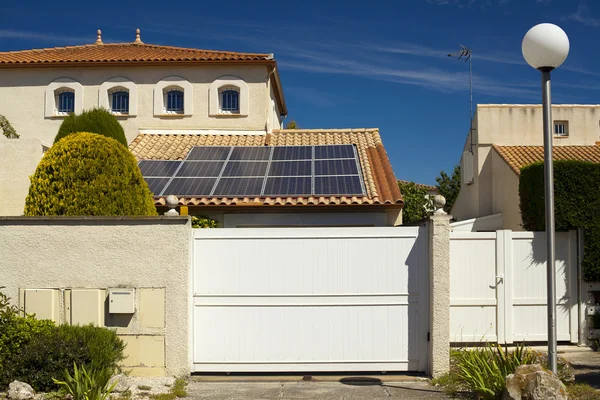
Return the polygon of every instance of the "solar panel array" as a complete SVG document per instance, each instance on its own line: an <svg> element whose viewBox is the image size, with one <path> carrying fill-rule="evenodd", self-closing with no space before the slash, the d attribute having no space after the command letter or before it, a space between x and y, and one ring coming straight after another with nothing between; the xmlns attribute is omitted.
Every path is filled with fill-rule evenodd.
<svg viewBox="0 0 600 400"><path fill-rule="evenodd" d="M237 197L320 196L365 195L365 190L355 145L324 145L322 146L273 146L269 147L233 146L196 146L191 149L185 160L140 160L139 166L152 192L161 196L172 195L188 197Z"/></svg>

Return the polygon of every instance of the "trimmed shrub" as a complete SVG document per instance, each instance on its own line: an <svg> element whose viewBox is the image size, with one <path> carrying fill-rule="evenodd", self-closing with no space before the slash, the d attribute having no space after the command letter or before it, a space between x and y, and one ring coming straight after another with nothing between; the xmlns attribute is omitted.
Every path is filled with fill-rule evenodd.
<svg viewBox="0 0 600 400"><path fill-rule="evenodd" d="M74 364L98 371L104 371L108 370L111 374L118 368L117 364L124 358L123 352L125 345L115 332L107 329L90 325L83 326L62 325L51 330L49 334L41 335L36 337L23 347L18 358L9 366L11 378L27 382L37 391L43 391L47 392L56 390L59 386L52 380L65 377L65 369L70 374L74 374Z"/></svg>
<svg viewBox="0 0 600 400"><path fill-rule="evenodd" d="M63 121L53 142L56 143L63 138L74 133L85 132L90 132L112 138L125 146L128 144L122 127L118 120L108 110L101 108L97 108L86 111L79 115L71 114Z"/></svg>
<svg viewBox="0 0 600 400"><path fill-rule="evenodd" d="M218 228L219 226L219 222L211 218L204 216L193 216L191 217L192 221L192 228Z"/></svg>
<svg viewBox="0 0 600 400"><path fill-rule="evenodd" d="M24 211L26 216L50 216L54 215L75 216L148 216L157 215L152 196L147 184L143 178L135 158L126 147L120 145L116 140L91 133L77 133L64 138L50 148L41 161L32 177Z"/></svg>
<svg viewBox="0 0 600 400"><path fill-rule="evenodd" d="M598 211L600 207L600 164L588 162L571 160L554 162L554 168L555 226L557 231L564 231L581 227L585 228L584 243L583 276L586 281L591 282L600 281L600 215ZM521 169L519 184L520 206L524 229L532 231L545 231L545 204L543 163L539 162Z"/></svg>
<svg viewBox="0 0 600 400"><path fill-rule="evenodd" d="M11 375L8 368L11 365L19 358L22 348L27 346L34 338L47 335L51 332L54 327L54 323L49 320L38 320L32 315L27 315L23 316L22 310L15 306L11 305L7 296L0 292L0 390L6 387L11 382Z"/></svg>

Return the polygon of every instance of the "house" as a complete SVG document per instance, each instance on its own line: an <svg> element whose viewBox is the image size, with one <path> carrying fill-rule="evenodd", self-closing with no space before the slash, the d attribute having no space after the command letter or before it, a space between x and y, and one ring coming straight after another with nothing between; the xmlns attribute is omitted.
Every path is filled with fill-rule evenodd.
<svg viewBox="0 0 600 400"><path fill-rule="evenodd" d="M543 142L542 105L528 105L486 104L477 106L472 128L465 143L461 159L461 189L450 214L459 222L453 224L456 230L491 230L502 229L523 230L520 212L518 188L520 168L538 161L543 161ZM552 105L554 141L553 160L564 160L569 159L596 162L600 162L600 105Z"/></svg>
<svg viewBox="0 0 600 400"><path fill-rule="evenodd" d="M273 54L245 53L204 50L145 44L138 29L131 43L104 44L100 30L94 44L0 53L0 115L6 116L20 135L20 139L0 139L0 158L14 160L0 168L0 188L3 194L0 201L0 215L21 215L28 186L27 176L32 174L44 150L50 147L62 121L67 115L96 107L108 108L122 124L131 149L155 194L156 204L162 212L166 195L178 195L180 206L187 206L189 214L202 214L219 220L222 226L380 226L400 224L403 201L378 129L282 130L288 112L277 65ZM279 158L272 163L274 147L305 146L290 159ZM250 156L229 160L228 152L262 153L257 160ZM196 169L185 173L187 187L182 189L180 167ZM206 155L192 163L187 156L192 153ZM168 167L156 175L159 164ZM243 150L249 147L260 147L264 150ZM22 148L17 159L15 146ZM223 159L213 158L219 151ZM277 166L284 172L273 172Z"/></svg>

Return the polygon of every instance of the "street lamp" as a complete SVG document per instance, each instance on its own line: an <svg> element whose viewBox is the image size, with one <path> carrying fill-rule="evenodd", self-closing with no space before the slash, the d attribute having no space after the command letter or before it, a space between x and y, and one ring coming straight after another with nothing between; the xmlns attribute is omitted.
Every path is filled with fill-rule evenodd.
<svg viewBox="0 0 600 400"><path fill-rule="evenodd" d="M552 140L551 87L550 72L561 65L567 57L569 52L569 41L565 32L558 26L544 22L535 26L528 31L522 40L522 54L529 65L542 72L543 127L544 143L544 170L545 192L545 209L547 252L547 286L548 342L548 366L552 372L557 373L556 308L555 259L554 189L553 174Z"/></svg>

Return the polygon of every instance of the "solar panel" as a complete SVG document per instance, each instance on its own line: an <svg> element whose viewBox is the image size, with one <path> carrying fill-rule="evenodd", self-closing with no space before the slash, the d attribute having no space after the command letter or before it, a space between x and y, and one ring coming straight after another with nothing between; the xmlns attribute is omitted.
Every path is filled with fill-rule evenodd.
<svg viewBox="0 0 600 400"><path fill-rule="evenodd" d="M256 146L252 147L234 147L229 160L263 160L268 161L270 156L271 151L271 147L261 147Z"/></svg>
<svg viewBox="0 0 600 400"><path fill-rule="evenodd" d="M174 178L165 189L163 195L190 196L209 196L218 178Z"/></svg>
<svg viewBox="0 0 600 400"><path fill-rule="evenodd" d="M357 176L335 176L315 177L315 186L314 195L359 195L363 194L360 178L357 174Z"/></svg>
<svg viewBox="0 0 600 400"><path fill-rule="evenodd" d="M177 169L181 163L181 161L155 160L141 160L138 164L142 173L143 177L171 177Z"/></svg>
<svg viewBox="0 0 600 400"><path fill-rule="evenodd" d="M176 176L181 177L218 177L225 163L224 161L186 161L182 163L181 168L177 171Z"/></svg>
<svg viewBox="0 0 600 400"><path fill-rule="evenodd" d="M277 177L275 178L267 178L267 179L264 191L264 196L281 196L285 195L290 196L300 196L302 195L307 196L311 195L311 177Z"/></svg>
<svg viewBox="0 0 600 400"><path fill-rule="evenodd" d="M338 160L315 160L315 175L353 175L358 174L358 169L356 161L353 159L342 159Z"/></svg>
<svg viewBox="0 0 600 400"><path fill-rule="evenodd" d="M238 197L255 196L319 196L364 195L364 187L359 164L354 145L321 145L317 146L241 146L237 147L223 146L197 146L192 148L184 161L164 160L142 160L139 164L141 170L152 191L157 195Z"/></svg>
<svg viewBox="0 0 600 400"><path fill-rule="evenodd" d="M232 147L228 146L196 146L191 149L188 155L187 160L200 160L204 161L219 160L226 160Z"/></svg>
<svg viewBox="0 0 600 400"><path fill-rule="evenodd" d="M255 161L249 162L235 162L231 161L227 163L227 164L223 172L223 176L230 177L241 177L245 176L264 177L268 166L268 162L259 162Z"/></svg>
<svg viewBox="0 0 600 400"><path fill-rule="evenodd" d="M273 150L272 160L283 160L287 161L292 160L312 160L312 146L276 146Z"/></svg>
<svg viewBox="0 0 600 400"><path fill-rule="evenodd" d="M162 190L169 181L172 178L145 178L151 192L156 196L160 195Z"/></svg>
<svg viewBox="0 0 600 400"><path fill-rule="evenodd" d="M270 165L268 176L308 176L312 175L312 161L292 161L288 162L284 161L272 161Z"/></svg>
<svg viewBox="0 0 600 400"><path fill-rule="evenodd" d="M213 193L213 196L224 196L229 197L238 196L260 196L264 179L265 178L221 178L218 183Z"/></svg>
<svg viewBox="0 0 600 400"><path fill-rule="evenodd" d="M324 146L315 146L315 159L330 159L351 158L355 158L354 150L352 145L328 145Z"/></svg>

